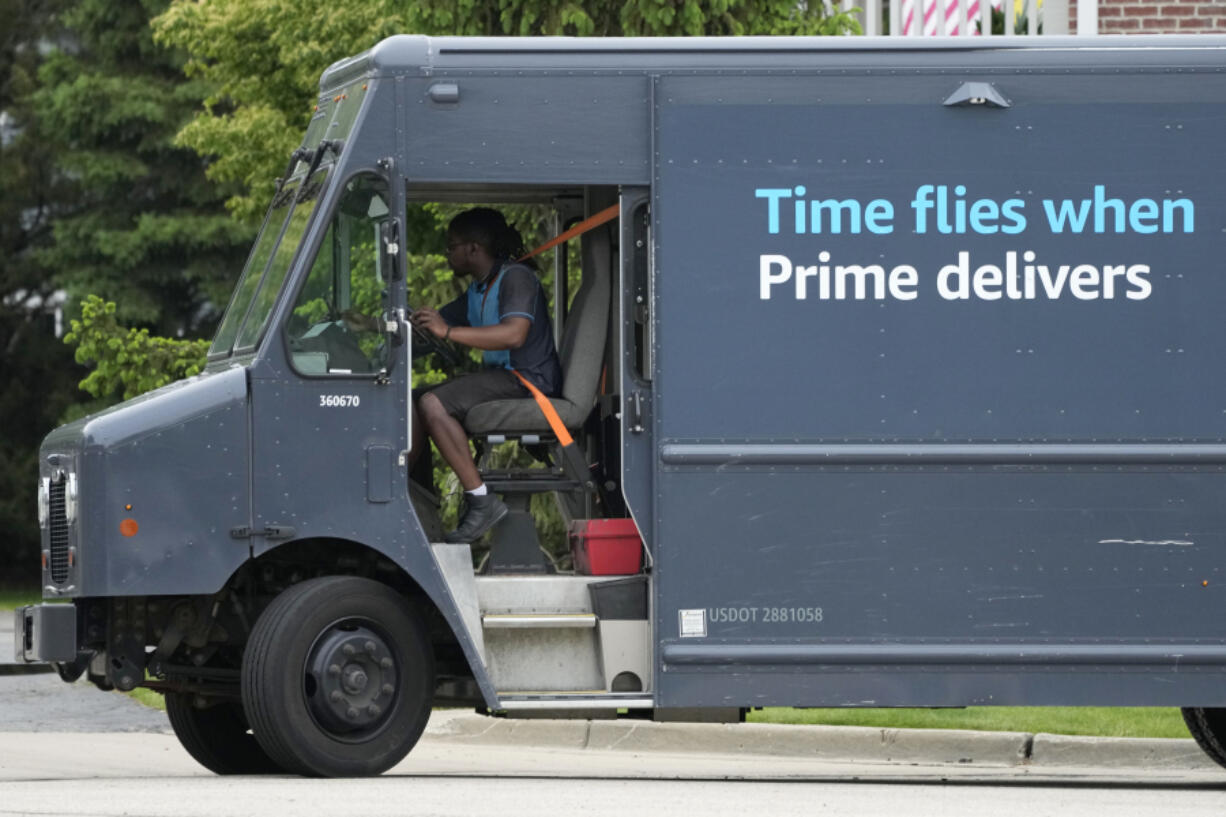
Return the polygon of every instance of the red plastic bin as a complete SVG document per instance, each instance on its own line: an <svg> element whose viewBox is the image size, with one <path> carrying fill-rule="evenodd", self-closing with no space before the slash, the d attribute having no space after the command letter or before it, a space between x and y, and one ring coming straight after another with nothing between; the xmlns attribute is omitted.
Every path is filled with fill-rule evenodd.
<svg viewBox="0 0 1226 817"><path fill-rule="evenodd" d="M576 573L583 575L632 575L640 572L642 561L642 541L634 521L627 519L612 519L572 520L568 533Z"/></svg>

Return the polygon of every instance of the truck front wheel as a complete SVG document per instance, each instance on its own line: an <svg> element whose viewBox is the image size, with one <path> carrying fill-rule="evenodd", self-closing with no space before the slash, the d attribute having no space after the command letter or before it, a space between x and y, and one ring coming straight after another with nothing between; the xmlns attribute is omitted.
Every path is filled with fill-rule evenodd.
<svg viewBox="0 0 1226 817"><path fill-rule="evenodd" d="M334 777L377 775L397 764L417 742L430 715L434 681L434 661L425 627L412 607L393 589L371 580L354 577L324 577L296 584L277 597L255 623L242 663L242 700L256 739L272 759L286 770L306 775Z"/></svg>
<svg viewBox="0 0 1226 817"><path fill-rule="evenodd" d="M1220 765L1226 767L1226 708L1181 708L1182 715L1193 737L1202 750L1213 760Z"/></svg>

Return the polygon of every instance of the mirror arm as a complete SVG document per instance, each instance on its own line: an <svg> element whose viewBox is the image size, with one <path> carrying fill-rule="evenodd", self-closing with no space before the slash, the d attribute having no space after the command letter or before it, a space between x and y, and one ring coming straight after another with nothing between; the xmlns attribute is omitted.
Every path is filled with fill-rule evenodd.
<svg viewBox="0 0 1226 817"><path fill-rule="evenodd" d="M399 221L394 218L390 218L383 222L380 230L383 249L390 271L389 280L396 281L401 279L400 269L397 263L400 253L399 230Z"/></svg>
<svg viewBox="0 0 1226 817"><path fill-rule="evenodd" d="M389 353L387 362L380 372L379 377L380 382L386 382L395 369L398 356L392 351L404 345L409 329L405 309L397 308L384 315L383 322L383 329L389 340Z"/></svg>

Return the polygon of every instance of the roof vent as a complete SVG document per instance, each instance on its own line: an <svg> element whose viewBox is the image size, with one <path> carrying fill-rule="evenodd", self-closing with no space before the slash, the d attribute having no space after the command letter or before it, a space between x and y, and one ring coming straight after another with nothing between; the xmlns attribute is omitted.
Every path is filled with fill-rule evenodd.
<svg viewBox="0 0 1226 817"><path fill-rule="evenodd" d="M982 106L1000 108L1009 108L1012 104L1000 94L992 84L984 82L965 82L943 102L944 106Z"/></svg>

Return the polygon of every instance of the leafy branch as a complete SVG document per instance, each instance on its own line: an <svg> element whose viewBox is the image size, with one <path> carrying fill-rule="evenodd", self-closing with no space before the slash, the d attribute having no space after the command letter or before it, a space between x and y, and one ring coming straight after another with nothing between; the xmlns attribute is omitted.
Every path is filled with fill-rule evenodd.
<svg viewBox="0 0 1226 817"><path fill-rule="evenodd" d="M75 356L76 362L95 367L79 384L80 388L96 398L102 398L121 393L123 399L129 399L182 378L198 374L204 367L209 343L205 340L186 340L151 336L148 330L122 327L116 319L116 304L91 294L82 302L82 317L71 321L71 331L63 337L66 344L76 346Z"/></svg>

